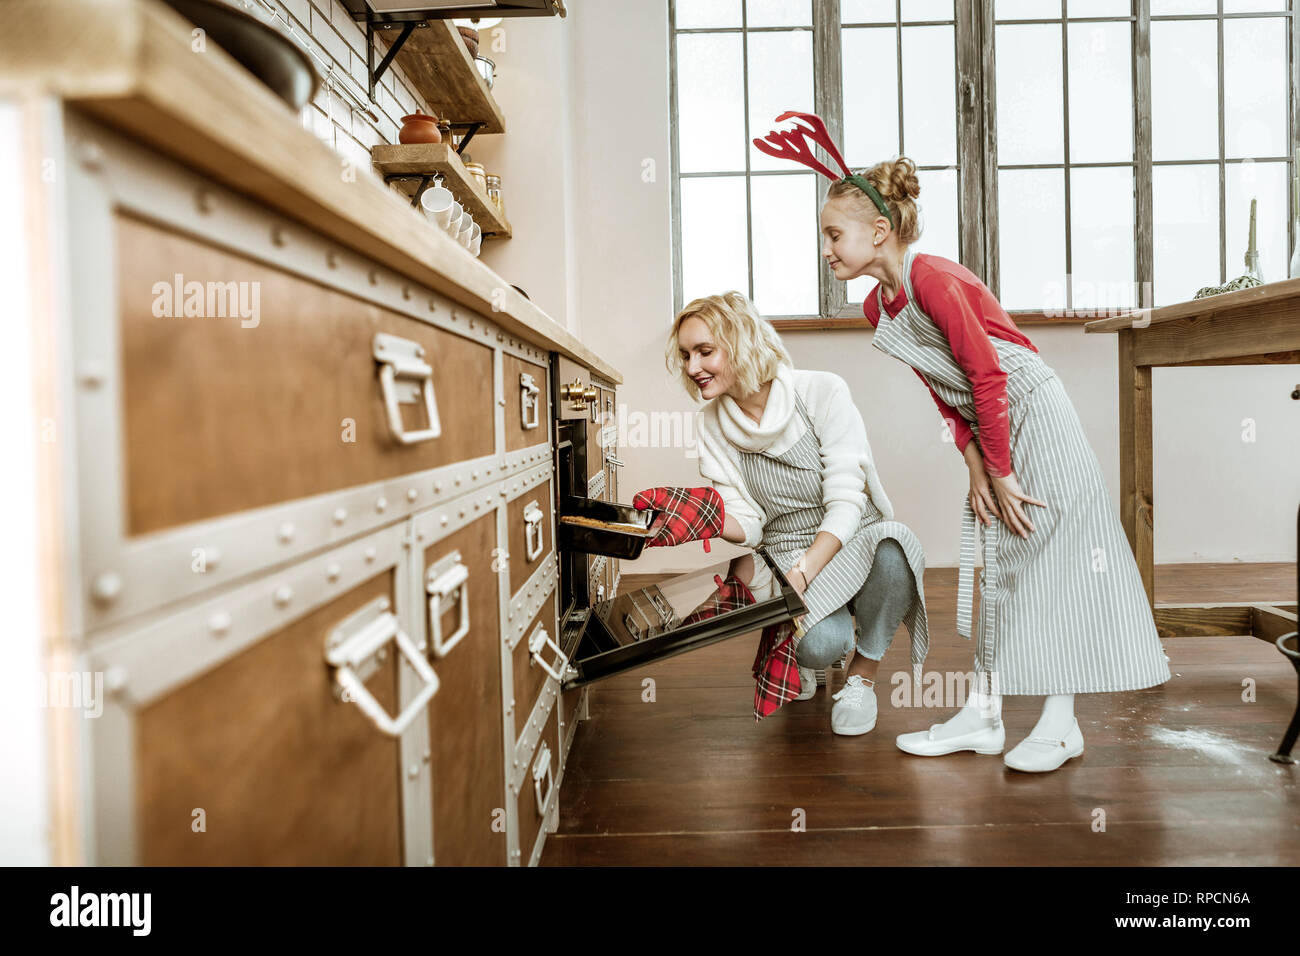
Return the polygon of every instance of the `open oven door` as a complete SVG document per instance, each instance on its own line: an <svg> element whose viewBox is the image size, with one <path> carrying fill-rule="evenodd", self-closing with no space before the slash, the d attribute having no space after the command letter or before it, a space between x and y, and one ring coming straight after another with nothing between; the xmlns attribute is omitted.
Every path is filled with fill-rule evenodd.
<svg viewBox="0 0 1300 956"><path fill-rule="evenodd" d="M565 691L648 664L787 621L807 613L807 606L763 548L754 551L754 573L748 587L736 586L735 579L728 579L729 560L594 604L586 618L582 636L571 653L563 687Z"/></svg>

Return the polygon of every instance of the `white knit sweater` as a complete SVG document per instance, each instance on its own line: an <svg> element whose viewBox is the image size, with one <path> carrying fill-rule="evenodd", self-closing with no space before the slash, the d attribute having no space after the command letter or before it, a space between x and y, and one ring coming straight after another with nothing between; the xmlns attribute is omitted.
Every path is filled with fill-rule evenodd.
<svg viewBox="0 0 1300 956"><path fill-rule="evenodd" d="M893 518L893 509L878 478L863 421L843 378L831 372L792 369L782 364L772 384L761 422L755 424L727 394L711 401L696 416L701 475L712 483L724 500L725 514L735 518L745 534L744 547L755 548L762 542L763 530L768 518L746 487L739 465L741 451L779 454L796 444L805 430L794 399L795 392L803 400L821 443L823 503L826 511L818 530L829 532L842 542L853 536L866 509L867 494L886 519Z"/></svg>

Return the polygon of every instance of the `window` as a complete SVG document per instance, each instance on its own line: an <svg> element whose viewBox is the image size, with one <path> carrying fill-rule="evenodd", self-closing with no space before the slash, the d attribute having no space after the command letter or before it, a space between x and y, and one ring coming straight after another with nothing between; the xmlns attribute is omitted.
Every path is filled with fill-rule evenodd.
<svg viewBox="0 0 1300 956"><path fill-rule="evenodd" d="M876 283L869 277L839 283L821 262L817 215L829 181L793 163L772 159L751 146L787 108L818 113L854 169L903 154L918 163L922 236L916 248L963 262L983 279L1012 313L1077 316L1180 301L1244 273L1252 197L1256 202L1255 237L1265 281L1286 278L1294 236L1291 207L1297 141L1294 0L906 0L670 0L675 294L677 308L696 296L733 288L748 292L764 315L777 319L861 319L861 299Z"/></svg>

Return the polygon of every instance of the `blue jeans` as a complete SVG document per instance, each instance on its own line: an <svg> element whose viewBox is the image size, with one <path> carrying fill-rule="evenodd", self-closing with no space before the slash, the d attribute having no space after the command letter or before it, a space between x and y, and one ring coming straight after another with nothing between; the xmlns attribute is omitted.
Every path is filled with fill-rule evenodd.
<svg viewBox="0 0 1300 956"><path fill-rule="evenodd" d="M860 626L861 636L856 645L859 654L878 662L887 650L904 616L913 603L915 590L914 576L901 545L894 538L884 538L878 545L871 570L861 589L848 603L821 620L805 633L796 650L796 661L802 668L827 669L854 647L854 617Z"/></svg>

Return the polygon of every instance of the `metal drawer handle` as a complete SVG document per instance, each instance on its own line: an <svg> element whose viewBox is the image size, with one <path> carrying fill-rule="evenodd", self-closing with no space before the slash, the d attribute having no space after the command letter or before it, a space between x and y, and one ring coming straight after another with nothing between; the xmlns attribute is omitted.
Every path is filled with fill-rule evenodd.
<svg viewBox="0 0 1300 956"><path fill-rule="evenodd" d="M520 377L521 393L521 417L523 430L528 430L537 428L539 424L539 416L540 402L538 397L540 390L535 383L533 376L527 373L521 373Z"/></svg>
<svg viewBox="0 0 1300 956"><path fill-rule="evenodd" d="M526 557L529 563L541 555L543 548L543 523L544 513L540 508L537 501L532 501L525 506L524 517L526 524Z"/></svg>
<svg viewBox="0 0 1300 956"><path fill-rule="evenodd" d="M325 654L327 663L335 669L334 680L381 732L394 737L400 736L438 690L439 682L435 673L407 635L401 629L393 612L384 612L345 636L343 628L336 632ZM401 654L414 669L424 683L417 695L397 717L390 717L369 691L356 670L390 640L395 640Z"/></svg>
<svg viewBox="0 0 1300 956"><path fill-rule="evenodd" d="M421 359L425 351L418 343L385 333L376 333L372 346L373 356L380 364L380 381L391 434L399 442L407 445L438 438L441 432L431 367ZM422 399L428 417L429 428L406 431L401 420L400 404L416 404ZM398 379L415 379L419 382L399 382Z"/></svg>
<svg viewBox="0 0 1300 956"><path fill-rule="evenodd" d="M612 467L622 467L626 464L623 461L612 454L606 454L606 462Z"/></svg>
<svg viewBox="0 0 1300 956"><path fill-rule="evenodd" d="M562 681L564 672L568 665L569 660L558 645L549 636L544 626L539 625L530 637L528 645L530 653L530 660L535 662L550 676L558 681ZM542 651L548 646L555 651L557 665L554 669L546 663L542 656Z"/></svg>
<svg viewBox="0 0 1300 956"><path fill-rule="evenodd" d="M532 771L538 816L544 816L546 807L549 803L553 791L554 783L551 766L551 752L547 743L543 741L540 745L533 763ZM542 780L546 781L546 796L542 794Z"/></svg>
<svg viewBox="0 0 1300 956"><path fill-rule="evenodd" d="M429 611L432 624L432 641L434 654L439 658L444 657L466 636L470 628L470 614L468 596L468 568L461 562L459 551L429 569L426 579L426 589L429 595ZM444 638L441 621L444 601L449 599L456 600L460 606L459 624L456 631L450 637Z"/></svg>

